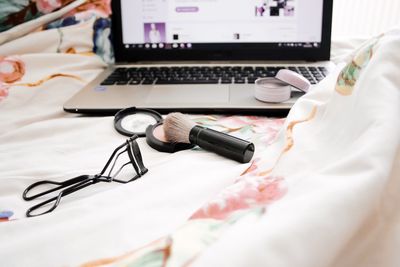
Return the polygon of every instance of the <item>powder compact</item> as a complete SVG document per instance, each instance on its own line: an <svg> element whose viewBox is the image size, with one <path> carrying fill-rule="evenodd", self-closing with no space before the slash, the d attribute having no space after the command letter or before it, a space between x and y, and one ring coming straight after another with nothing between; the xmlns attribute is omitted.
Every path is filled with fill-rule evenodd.
<svg viewBox="0 0 400 267"><path fill-rule="evenodd" d="M192 148L196 145L188 143L172 143L167 141L165 137L163 126L163 122L158 122L157 124L153 125L149 125L146 130L146 141L152 148L162 152L174 153L175 152Z"/></svg>
<svg viewBox="0 0 400 267"><path fill-rule="evenodd" d="M256 99L263 102L278 103L286 101L290 99L291 95L291 87L294 87L306 93L311 85L307 79L299 74L290 70L286 69L281 69L276 75L275 77L260 78L255 81L255 90L254 95Z"/></svg>
<svg viewBox="0 0 400 267"><path fill-rule="evenodd" d="M172 143L167 141L164 134L163 123L163 119L161 114L154 110L142 108L130 107L121 110L115 114L114 121L114 127L119 133L125 136L131 136L135 134L140 137L146 137L146 141L149 146L161 152L173 153L182 150L193 148L194 144L178 143Z"/></svg>
<svg viewBox="0 0 400 267"><path fill-rule="evenodd" d="M114 118L114 127L120 134L131 137L134 133L140 137L144 137L146 134L146 129L149 125L153 125L161 121L162 121L162 117L160 113L150 109L138 108L134 107L130 107L121 110L117 112Z"/></svg>

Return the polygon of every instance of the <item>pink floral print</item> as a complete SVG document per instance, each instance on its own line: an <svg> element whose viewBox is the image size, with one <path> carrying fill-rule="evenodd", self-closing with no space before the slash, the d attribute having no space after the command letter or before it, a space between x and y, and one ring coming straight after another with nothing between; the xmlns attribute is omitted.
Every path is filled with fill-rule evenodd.
<svg viewBox="0 0 400 267"><path fill-rule="evenodd" d="M257 177L252 176L251 178L244 178L220 193L216 198L211 201L193 215L190 219L210 218L223 220L236 211L250 208L262 205L267 205L281 198L286 193L286 189L282 185L283 178L271 176Z"/></svg>
<svg viewBox="0 0 400 267"><path fill-rule="evenodd" d="M9 84L18 81L24 76L25 72L25 65L22 61L15 57L4 57L0 56L0 102L3 100L8 96L9 92Z"/></svg>
<svg viewBox="0 0 400 267"><path fill-rule="evenodd" d="M107 17L112 13L111 8L111 0L88 0L83 4L72 11L66 15L64 16L67 17L79 13L79 17L84 17L91 16L91 14L95 14L100 17L106 18Z"/></svg>
<svg viewBox="0 0 400 267"><path fill-rule="evenodd" d="M39 12L40 11L42 13L47 14L61 7L62 5L62 4L61 0L36 0L36 6Z"/></svg>
<svg viewBox="0 0 400 267"><path fill-rule="evenodd" d="M0 102L8 96L8 88L9 90L8 86L7 86L4 84L0 83Z"/></svg>
<svg viewBox="0 0 400 267"><path fill-rule="evenodd" d="M4 57L0 56L0 83L12 83L19 80L24 76L25 72L25 65L22 61L15 57Z"/></svg>

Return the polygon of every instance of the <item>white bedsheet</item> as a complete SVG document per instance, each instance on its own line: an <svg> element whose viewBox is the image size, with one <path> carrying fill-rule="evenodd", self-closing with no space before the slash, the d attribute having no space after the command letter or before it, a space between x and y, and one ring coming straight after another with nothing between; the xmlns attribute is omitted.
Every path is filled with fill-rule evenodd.
<svg viewBox="0 0 400 267"><path fill-rule="evenodd" d="M400 245L400 219L397 204L400 200L399 146L400 134L399 120L400 108L400 32L395 30L370 41L359 50L347 55L354 45L344 42L335 43L334 58L337 62L350 59L356 64L345 84L337 83L339 72L345 64L297 102L285 121L253 117L196 117L197 121L226 130L238 128L233 134L254 141L257 149L253 164L240 164L205 151L185 151L173 154L159 153L152 149L142 139L138 141L149 173L131 184L101 184L65 198L52 214L26 219L24 212L34 204L22 200L22 192L30 184L41 179L62 180L81 174L98 173L115 147L126 139L113 130L113 117L86 117L62 112L62 104L105 67L101 60L93 55L40 53L38 47L26 48L26 43L16 39L15 45L6 44L7 53L18 54L1 60L23 65L24 73L21 80L2 84L3 91L0 104L0 212L12 211L9 221L0 222L0 266L75 266L90 262L92 267L100 263L115 265L128 263L132 266L164 266L163 258L156 254L168 247L166 266L294 266L298 267L347 266L400 266L397 250Z"/></svg>

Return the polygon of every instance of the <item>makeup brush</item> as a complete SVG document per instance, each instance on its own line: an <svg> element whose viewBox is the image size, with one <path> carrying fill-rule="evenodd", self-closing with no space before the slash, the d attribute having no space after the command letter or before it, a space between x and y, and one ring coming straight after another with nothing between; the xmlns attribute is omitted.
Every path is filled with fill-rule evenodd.
<svg viewBox="0 0 400 267"><path fill-rule="evenodd" d="M210 129L197 125L185 115L181 113L169 113L164 121L164 130L166 139L170 142L195 144L202 148L242 163L246 163L250 161L254 153L255 149L254 144L249 142L227 134Z"/></svg>

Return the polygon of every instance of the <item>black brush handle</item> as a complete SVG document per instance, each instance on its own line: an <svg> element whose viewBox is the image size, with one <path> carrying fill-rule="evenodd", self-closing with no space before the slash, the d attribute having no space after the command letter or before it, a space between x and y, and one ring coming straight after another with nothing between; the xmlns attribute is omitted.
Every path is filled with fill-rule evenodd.
<svg viewBox="0 0 400 267"><path fill-rule="evenodd" d="M191 130L189 136L189 141L193 144L195 144L206 150L214 152L218 154L242 163L248 163L253 156L255 149L254 144L239 138L220 132L210 129L199 126L194 126Z"/></svg>

